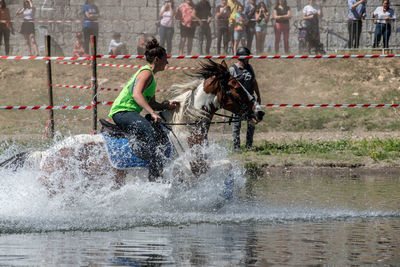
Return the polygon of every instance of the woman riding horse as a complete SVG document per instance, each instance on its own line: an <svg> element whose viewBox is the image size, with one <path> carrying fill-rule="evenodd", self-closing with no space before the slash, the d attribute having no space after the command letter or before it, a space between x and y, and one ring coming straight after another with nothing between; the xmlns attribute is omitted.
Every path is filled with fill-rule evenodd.
<svg viewBox="0 0 400 267"><path fill-rule="evenodd" d="M152 123L139 114L144 108L150 115L155 124L159 122L163 119L154 111L167 110L172 110L179 107L179 103L175 102L169 102L157 103L155 100L156 84L155 75L158 72L163 71L168 63L166 50L160 46L155 38L147 42L145 56L149 64L139 69L125 86L115 101L111 108L109 115L118 126L132 136L136 142L136 148L139 152L141 159L149 163L149 181L154 181L161 176L163 169L163 155L158 150L157 133Z"/></svg>

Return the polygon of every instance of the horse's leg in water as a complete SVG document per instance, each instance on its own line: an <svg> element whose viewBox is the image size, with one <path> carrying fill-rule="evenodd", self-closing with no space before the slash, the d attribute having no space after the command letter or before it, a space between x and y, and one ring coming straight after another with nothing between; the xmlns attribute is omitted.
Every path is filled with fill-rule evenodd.
<svg viewBox="0 0 400 267"><path fill-rule="evenodd" d="M202 148L207 142L207 135L210 125L204 122L199 124L199 128L198 128L192 132L188 139L188 143L190 148L192 149L195 156L195 160L191 161L190 164L192 172L197 176L206 173L209 169L209 165L206 160L206 155L203 153Z"/></svg>
<svg viewBox="0 0 400 267"><path fill-rule="evenodd" d="M16 172L19 168L23 167L26 160L29 154L29 152L25 151L27 152L22 152L17 154L10 158L0 163L0 168L11 169Z"/></svg>

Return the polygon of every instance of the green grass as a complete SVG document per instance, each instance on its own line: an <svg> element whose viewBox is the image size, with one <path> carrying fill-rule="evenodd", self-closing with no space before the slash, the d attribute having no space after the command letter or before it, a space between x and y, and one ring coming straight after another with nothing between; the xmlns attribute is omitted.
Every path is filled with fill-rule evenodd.
<svg viewBox="0 0 400 267"><path fill-rule="evenodd" d="M303 159L309 158L311 160L315 158L324 159L335 158L333 155L337 157L364 158L369 158L376 162L388 160L393 161L400 159L400 140L394 139L387 139L383 140L376 138L368 140L364 139L355 141L356 140L343 139L335 141L321 141L299 140L288 142L268 142L266 141L255 146L253 151L256 155L267 156L281 156L289 158L290 155L301 155ZM249 153L246 149L243 148L240 153L244 154Z"/></svg>

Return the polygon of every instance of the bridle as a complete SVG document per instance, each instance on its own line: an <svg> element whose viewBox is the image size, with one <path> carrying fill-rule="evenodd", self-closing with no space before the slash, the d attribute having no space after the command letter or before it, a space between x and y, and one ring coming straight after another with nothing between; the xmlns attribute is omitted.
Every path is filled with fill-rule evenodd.
<svg viewBox="0 0 400 267"><path fill-rule="evenodd" d="M243 119L244 118L249 117L249 113L247 109L248 104L243 102L240 98L238 99L234 98L231 91L232 90L226 89L224 84L221 84L222 90L222 95L221 99L219 103L220 107L222 107L224 102L224 97L228 97L234 102L238 103L240 107L240 110L244 110L245 112L240 117L242 121ZM255 97L249 93L247 89L234 77L232 77L228 80L227 85L231 80L235 79L238 83L247 96L249 101L254 105L256 102ZM237 118L232 116L231 118ZM220 114L217 115L221 116Z"/></svg>
<svg viewBox="0 0 400 267"><path fill-rule="evenodd" d="M238 102L241 110L246 110L242 115L238 117L234 116L227 116L222 114L214 113L214 115L230 119L227 121L211 121L211 119L207 117L208 121L207 122L203 120L193 122L181 123L172 123L160 122L164 127L172 133L176 140L182 150L184 150L182 145L173 130L170 126L194 126L218 124L230 124L233 122L239 122L249 117L249 113L247 110L248 105L241 100L242 99L237 99L233 97L231 90L227 89L225 86L225 84L220 82L220 85L222 90L222 94L221 98L218 103L219 107L223 107L225 97L229 97L234 102ZM248 98L251 103L255 104L255 99L242 84L233 77L231 77L226 84L228 84L233 78L239 83L240 87L246 94Z"/></svg>

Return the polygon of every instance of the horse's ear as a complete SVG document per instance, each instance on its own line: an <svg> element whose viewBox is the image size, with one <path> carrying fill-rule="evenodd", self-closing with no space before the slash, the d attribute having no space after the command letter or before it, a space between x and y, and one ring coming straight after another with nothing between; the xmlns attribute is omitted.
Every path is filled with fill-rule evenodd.
<svg viewBox="0 0 400 267"><path fill-rule="evenodd" d="M221 65L227 69L228 69L228 67L224 59L221 63Z"/></svg>

